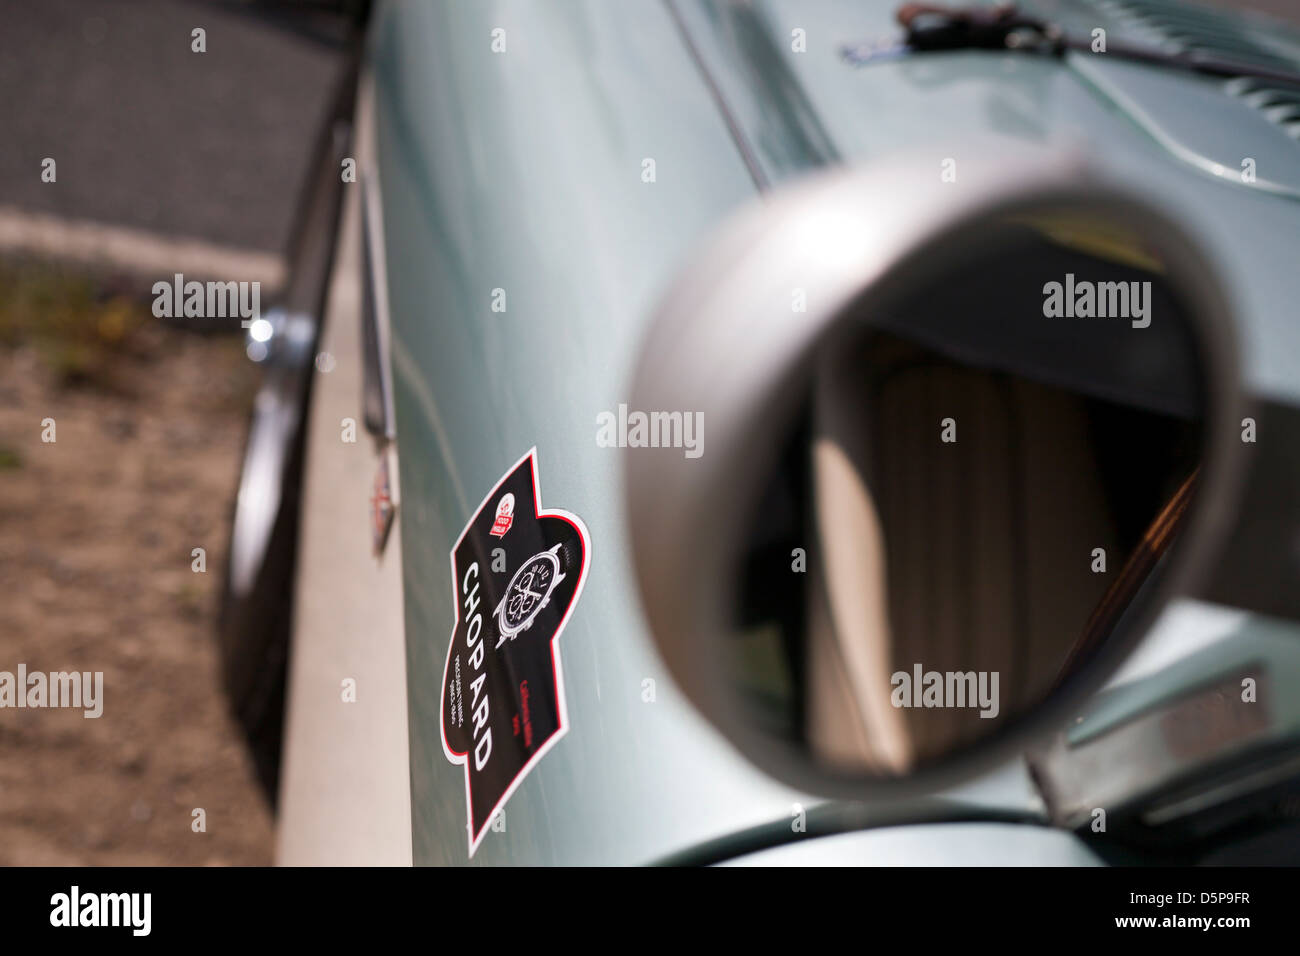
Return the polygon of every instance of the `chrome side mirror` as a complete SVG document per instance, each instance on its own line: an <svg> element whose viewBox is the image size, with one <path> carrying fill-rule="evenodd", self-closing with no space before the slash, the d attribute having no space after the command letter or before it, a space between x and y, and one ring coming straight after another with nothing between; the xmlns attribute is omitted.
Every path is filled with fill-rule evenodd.
<svg viewBox="0 0 1300 956"><path fill-rule="evenodd" d="M739 215L704 248L666 296L647 334L628 403L633 410L698 414L709 438L698 459L664 446L628 449L626 489L631 541L645 611L664 660L691 700L754 762L798 787L841 796L930 787L971 775L1058 723L1117 666L1171 596L1191 588L1223 537L1241 482L1237 435L1242 409L1233 321L1213 264L1171 211L1122 184L1103 181L1072 155L1044 151L1006 162L1007 150L992 144L982 160L966 157L960 187L907 160L820 177Z"/></svg>

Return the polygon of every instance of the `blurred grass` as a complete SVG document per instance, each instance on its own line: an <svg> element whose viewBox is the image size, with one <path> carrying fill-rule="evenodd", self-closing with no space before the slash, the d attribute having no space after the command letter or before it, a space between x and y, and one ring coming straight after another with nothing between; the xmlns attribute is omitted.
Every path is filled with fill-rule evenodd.
<svg viewBox="0 0 1300 956"><path fill-rule="evenodd" d="M139 397L150 390L146 366L167 358L189 336L198 335L153 317L151 300L120 280L52 262L19 259L0 262L0 348L30 348L59 387L88 389L131 398ZM223 334L208 342L215 387L206 395L213 408L248 410L257 376L256 367L245 358L241 336ZM7 455L0 446L0 469L21 467L21 461Z"/></svg>
<svg viewBox="0 0 1300 956"><path fill-rule="evenodd" d="M151 317L147 305L92 275L71 271L56 265L20 261L0 263L0 345L11 347L30 346L62 386L83 385L117 391L118 383L111 374L111 364L117 356L140 353L139 331Z"/></svg>

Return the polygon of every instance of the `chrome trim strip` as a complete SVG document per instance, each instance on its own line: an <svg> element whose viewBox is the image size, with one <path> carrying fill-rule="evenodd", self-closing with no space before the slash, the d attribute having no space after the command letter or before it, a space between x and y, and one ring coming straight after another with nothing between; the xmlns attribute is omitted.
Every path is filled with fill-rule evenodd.
<svg viewBox="0 0 1300 956"><path fill-rule="evenodd" d="M361 177L363 218L362 222L363 270L363 291L361 331L363 358L363 389L362 400L365 426L373 436L392 442L396 437L389 352L390 326L385 248L382 221L381 195L377 179L372 173L363 172Z"/></svg>

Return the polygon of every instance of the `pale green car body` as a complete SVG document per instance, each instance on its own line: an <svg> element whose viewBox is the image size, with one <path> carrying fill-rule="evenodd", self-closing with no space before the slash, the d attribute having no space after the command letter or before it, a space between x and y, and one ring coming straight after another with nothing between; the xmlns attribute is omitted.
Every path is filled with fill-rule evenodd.
<svg viewBox="0 0 1300 956"><path fill-rule="evenodd" d="M544 504L579 514L591 536L586 589L560 639L570 730L509 796L502 830L488 833L471 860L477 864L636 864L663 861L1076 864L1101 861L1084 834L1049 826L1048 811L1023 759L942 794L888 803L830 803L777 782L748 763L683 699L664 669L642 615L628 550L620 453L595 442L597 416L624 401L637 349L656 300L710 229L761 192L835 164L867 164L905 148L941 164L983 133L1029 144L1078 144L1109 171L1145 184L1184 210L1223 269L1239 325L1243 379L1251 393L1300 407L1300 291L1295 260L1300 234L1300 142L1286 125L1220 79L1076 52L1062 58L980 50L847 62L842 46L897 34L888 0L676 0L381 3L371 25L379 180L382 185L394 391L402 496L400 514L407 657L413 857L417 865L467 863L465 771L445 758L440 739L440 693L455 608L447 556L467 520L509 467L535 446ZM1258 614L1187 599L1170 607L1134 660L1071 733L1120 725L1140 710L1249 661L1266 660L1274 687L1295 686L1300 674L1300 630ZM1153 2L1096 4L1059 1L1040 8L1075 33L1158 40L1123 9L1167 7ZM1231 21L1256 54L1300 66L1300 41ZM1300 740L1300 697L1277 695L1261 745ZM1139 796L1137 784L1114 794L1115 807ZM1249 157L1256 180L1240 176ZM491 50L499 28L506 51Z"/></svg>

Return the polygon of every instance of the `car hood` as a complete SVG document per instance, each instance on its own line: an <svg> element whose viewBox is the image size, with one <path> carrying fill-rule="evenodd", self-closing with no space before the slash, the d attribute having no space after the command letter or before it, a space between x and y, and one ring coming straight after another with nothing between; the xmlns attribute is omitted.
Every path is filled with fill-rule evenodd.
<svg viewBox="0 0 1300 956"><path fill-rule="evenodd" d="M761 177L770 181L828 162L865 160L907 144L956 142L974 132L992 132L1036 141L1096 139L1095 111L1100 107L1173 159L1205 175L1240 180L1245 159L1252 159L1256 188L1300 199L1300 91L1261 79L1201 76L1175 67L1138 63L1110 53L1069 52L1061 59L1030 53L981 50L857 57L850 50L886 49L901 37L894 0L850 4L768 0L746 3L675 0L693 41L750 146ZM1130 44L1172 52L1191 51L1275 69L1300 70L1300 33L1272 20L1186 6L1169 0L1039 0L1029 11L1061 26L1071 35L1094 40L1102 29L1107 44Z"/></svg>
<svg viewBox="0 0 1300 956"><path fill-rule="evenodd" d="M1300 95L1274 90L1259 81L1203 76L1173 66L1142 64L1105 54L1068 52L1063 58L1028 52L979 50L855 57L845 51L887 47L901 38L892 2L672 1L701 68L708 75L756 183L763 189L830 165L868 163L904 150L939 170L952 159L959 185L962 160L984 140L995 139L999 150L1014 150L1017 143L1081 152L1098 171L1149 190L1155 198L1189 210L1199 238L1221 264L1242 327L1243 375L1250 389L1300 403L1300 386L1292 357L1300 353L1300 330L1286 318L1293 308L1290 255L1300 222ZM1109 42L1196 48L1275 68L1300 66L1300 44L1283 27L1222 13L1178 14L1169 0L1039 0L1034 11L1084 38L1103 28ZM1288 95L1297 101L1295 122L1275 101Z"/></svg>

